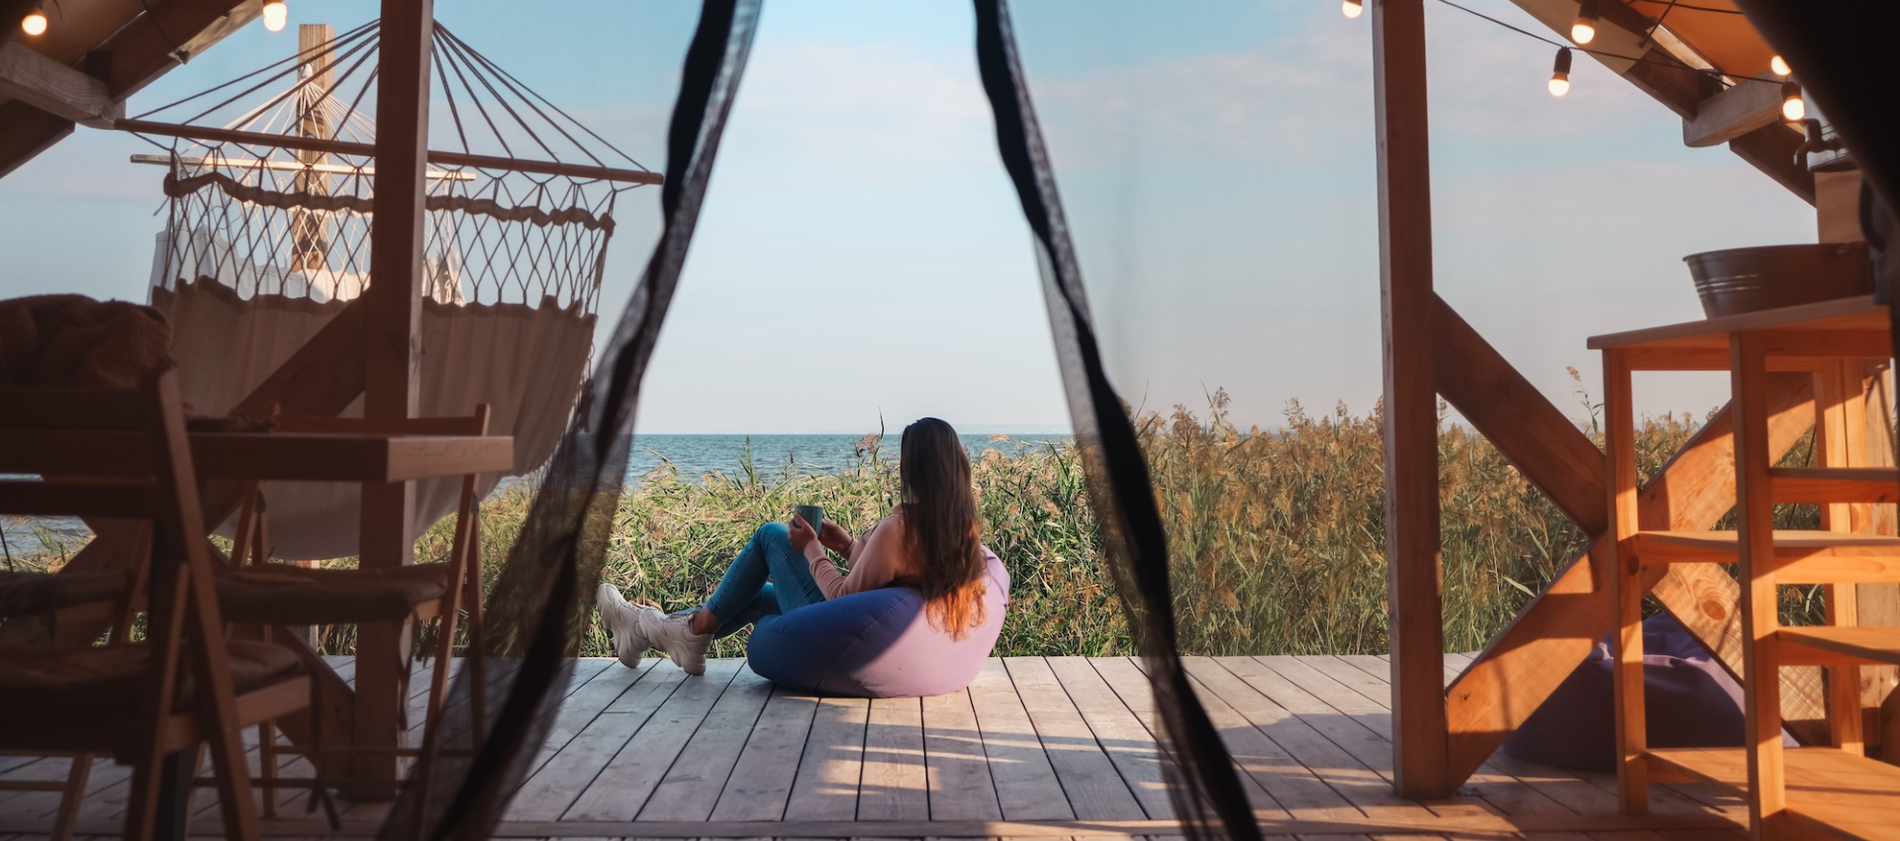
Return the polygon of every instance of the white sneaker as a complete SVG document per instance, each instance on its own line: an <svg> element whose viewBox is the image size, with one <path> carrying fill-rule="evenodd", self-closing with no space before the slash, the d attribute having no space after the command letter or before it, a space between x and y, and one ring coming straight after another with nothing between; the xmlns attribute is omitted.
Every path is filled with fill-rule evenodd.
<svg viewBox="0 0 1900 841"><path fill-rule="evenodd" d="M643 631L640 616L641 611L628 603L613 584L602 582L597 591L597 605L603 626L610 632L616 655L623 664L630 668L637 667L642 656L651 646L647 636Z"/></svg>
<svg viewBox="0 0 1900 841"><path fill-rule="evenodd" d="M702 675L705 670L705 654L714 639L714 634L695 634L690 631L691 613L667 615L650 609L640 612L640 629L654 647L668 654L679 667L689 675Z"/></svg>

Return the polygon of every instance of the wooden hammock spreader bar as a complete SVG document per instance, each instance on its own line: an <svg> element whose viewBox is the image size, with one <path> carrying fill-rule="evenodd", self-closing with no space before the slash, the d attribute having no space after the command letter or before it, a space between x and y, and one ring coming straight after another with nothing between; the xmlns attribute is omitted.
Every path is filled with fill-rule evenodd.
<svg viewBox="0 0 1900 841"><path fill-rule="evenodd" d="M191 126L131 119L120 119L113 122L113 128L128 132L208 141L247 144L373 158L376 154L374 145L320 138L308 138L199 126ZM463 166L646 185L663 184L663 176L656 172L516 159L504 157L431 150L427 155L428 162L444 166Z"/></svg>
<svg viewBox="0 0 1900 841"><path fill-rule="evenodd" d="M376 173L374 167L353 167L344 165L263 159L243 159L212 155L208 156L182 156L178 158L179 162L189 166L208 166L235 169L251 168L284 171L304 171L343 175L359 174L372 176ZM431 180L475 181L478 177L472 172L441 170L428 170L424 176ZM172 155L144 154L130 155L130 162L134 163L170 166L172 162Z"/></svg>

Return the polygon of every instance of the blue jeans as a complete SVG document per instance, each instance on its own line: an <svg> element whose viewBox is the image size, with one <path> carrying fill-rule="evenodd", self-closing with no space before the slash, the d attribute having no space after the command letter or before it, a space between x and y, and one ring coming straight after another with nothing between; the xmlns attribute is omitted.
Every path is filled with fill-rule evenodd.
<svg viewBox="0 0 1900 841"><path fill-rule="evenodd" d="M773 521L761 526L738 556L732 562L705 608L721 621L715 636L723 637L742 629L764 616L785 613L797 608L824 601L825 597L812 576L808 559L790 544L788 526Z"/></svg>

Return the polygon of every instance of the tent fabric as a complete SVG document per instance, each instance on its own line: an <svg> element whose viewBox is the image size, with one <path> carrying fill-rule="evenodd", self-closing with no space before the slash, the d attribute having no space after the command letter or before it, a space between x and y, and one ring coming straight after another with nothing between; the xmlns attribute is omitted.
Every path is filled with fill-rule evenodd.
<svg viewBox="0 0 1900 841"><path fill-rule="evenodd" d="M759 619L748 638L748 665L758 675L790 689L837 695L873 698L937 696L964 689L977 677L1001 632L1008 603L1010 576L1000 559L986 549L987 560L984 621L959 640L931 623L922 594L914 588L894 586L847 595Z"/></svg>
<svg viewBox="0 0 1900 841"><path fill-rule="evenodd" d="M1663 613L1644 620L1644 680L1647 744L1655 748L1742 747L1745 730L1741 686L1673 616ZM1613 683L1614 660L1608 639L1596 645L1591 654L1504 743L1502 752L1518 758L1568 769L1607 772L1616 771L1615 718ZM1791 736L1784 735L1785 745L1797 746Z"/></svg>
<svg viewBox="0 0 1900 841"><path fill-rule="evenodd" d="M550 299L533 308L517 304L450 304L426 298L421 313L422 358L417 413L423 417L467 416L482 402L490 406L491 432L515 436L515 464L509 475L528 474L546 461L558 443L588 360L596 318L576 304L563 308ZM152 302L174 325L172 354L180 363L181 393L197 415L228 413L347 305L342 301L272 294L241 297L231 277L153 286ZM325 559L352 555L359 541L360 489L347 484L280 482L267 485L274 556L289 559ZM454 510L460 499L460 478L417 482L414 532L421 533ZM502 475L484 475L476 496L484 497L501 482ZM218 531L229 538L235 530L235 514ZM342 416L361 417L360 397Z"/></svg>

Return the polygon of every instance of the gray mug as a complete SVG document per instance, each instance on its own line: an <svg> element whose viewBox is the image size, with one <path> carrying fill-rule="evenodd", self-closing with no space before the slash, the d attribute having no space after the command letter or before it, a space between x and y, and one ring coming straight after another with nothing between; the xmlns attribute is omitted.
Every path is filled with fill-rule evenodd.
<svg viewBox="0 0 1900 841"><path fill-rule="evenodd" d="M797 516L805 521L815 533L820 531L824 516L824 510L822 506L816 505L797 505L794 510Z"/></svg>

